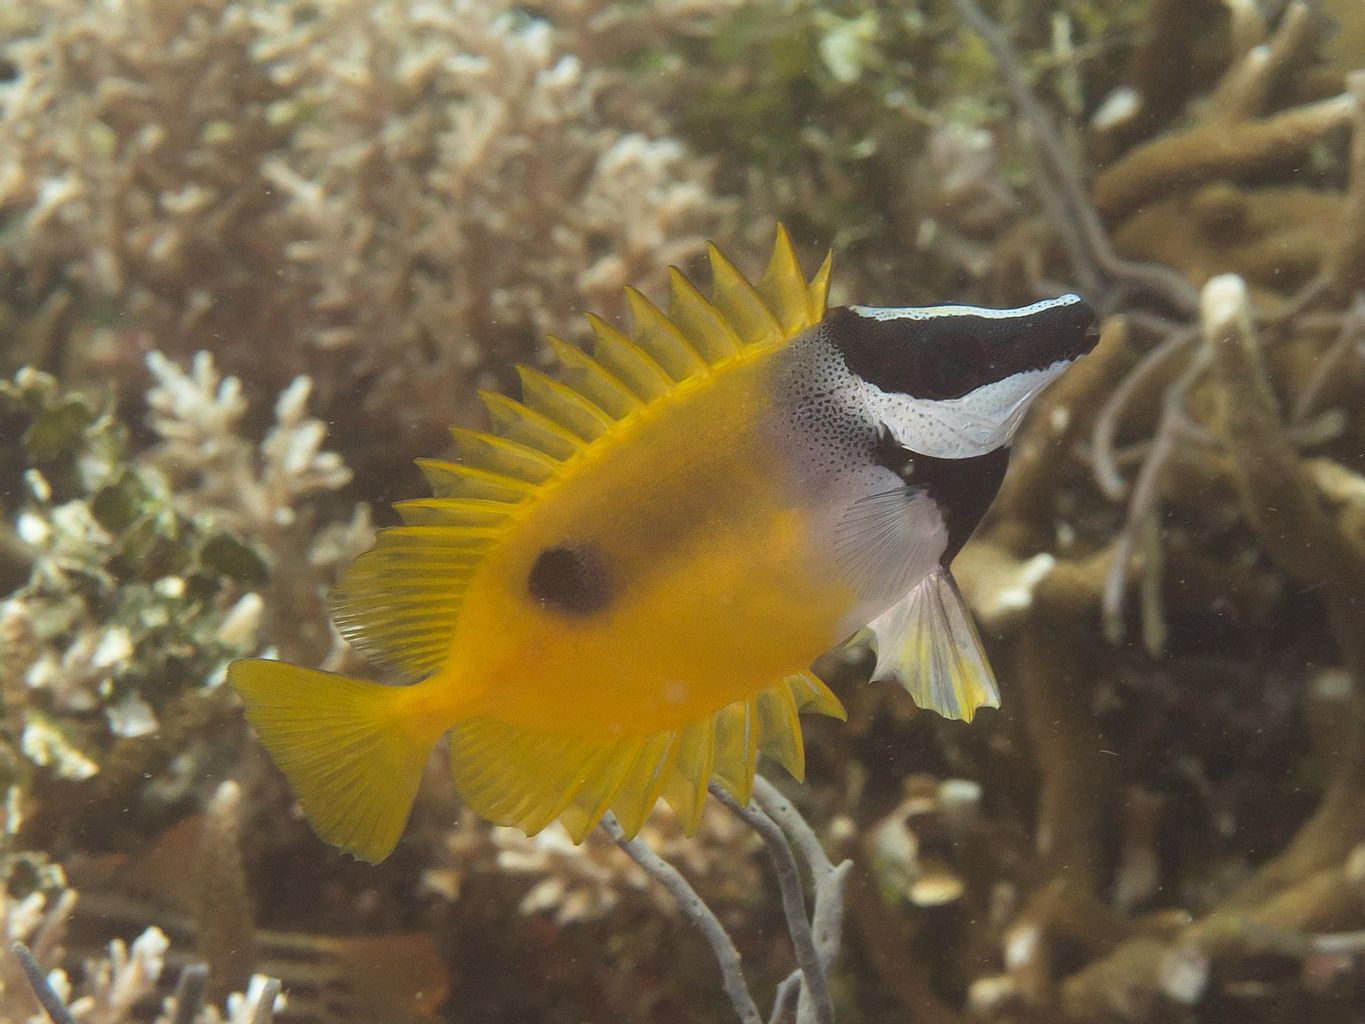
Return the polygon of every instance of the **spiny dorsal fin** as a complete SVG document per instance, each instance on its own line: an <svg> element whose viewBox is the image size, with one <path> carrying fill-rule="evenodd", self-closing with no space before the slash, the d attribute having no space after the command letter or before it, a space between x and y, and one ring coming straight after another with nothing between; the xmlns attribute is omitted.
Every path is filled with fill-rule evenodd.
<svg viewBox="0 0 1365 1024"><path fill-rule="evenodd" d="M707 363L700 351L658 307L635 288L626 288L627 303L633 324L632 337L635 344L657 361L676 383L706 371Z"/></svg>
<svg viewBox="0 0 1365 1024"><path fill-rule="evenodd" d="M669 305L669 316L680 332L708 363L713 366L739 353L741 346L740 338L727 320L676 267L669 267L670 300Z"/></svg>
<svg viewBox="0 0 1365 1024"><path fill-rule="evenodd" d="M707 249L713 280L713 304L729 324L742 346L763 345L780 341L783 331L774 314L753 286L714 244L708 243Z"/></svg>
<svg viewBox="0 0 1365 1024"><path fill-rule="evenodd" d="M417 460L435 496L397 504L405 526L381 532L375 546L345 572L332 598L332 611L344 636L368 655L415 676L437 669L449 650L460 600L488 545L547 488L568 476L583 451L629 429L629 424L687 379L720 371L727 362L783 344L823 318L830 267L828 256L813 279L805 281L788 233L779 226L772 256L759 282L752 284L713 246L708 246L713 280L712 296L708 300L681 272L670 268L668 315L632 288L625 292L634 325L627 336L594 317L588 318L596 340L592 356L554 337L548 341L561 366L558 376L519 366L522 400L481 391L492 425L488 434L457 428L453 434L458 461ZM685 760L691 790L677 790L672 797L689 809L699 805L711 772L700 770L718 735L710 729L674 744L668 756ZM751 747L732 737L749 728L737 720L723 730L721 757L742 793Z"/></svg>
<svg viewBox="0 0 1365 1024"><path fill-rule="evenodd" d="M673 386L673 380L654 358L599 317L589 312L587 319L595 335L594 358L630 387L642 401L648 402L666 395Z"/></svg>

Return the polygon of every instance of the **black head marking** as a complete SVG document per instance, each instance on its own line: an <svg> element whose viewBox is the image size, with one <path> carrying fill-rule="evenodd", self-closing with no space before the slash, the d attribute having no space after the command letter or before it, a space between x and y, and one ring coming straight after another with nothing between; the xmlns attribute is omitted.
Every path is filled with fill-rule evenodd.
<svg viewBox="0 0 1365 1024"><path fill-rule="evenodd" d="M606 607L611 602L611 584L605 563L597 551L585 546L564 546L545 549L540 553L530 571L527 582L529 595L541 607L576 616L589 615Z"/></svg>
<svg viewBox="0 0 1365 1024"><path fill-rule="evenodd" d="M1092 349L1098 337L1093 309L1074 296L1071 300L1042 303L1016 311L969 311L948 313L915 310L883 318L853 307L832 308L825 320L825 331L851 371L885 392L929 399L952 399L1020 372L1043 369L1059 361L1074 359Z"/></svg>
<svg viewBox="0 0 1365 1024"><path fill-rule="evenodd" d="M891 430L885 423L880 423L878 427L871 453L874 463L892 471L908 483L913 470L914 453L900 444Z"/></svg>
<svg viewBox="0 0 1365 1024"><path fill-rule="evenodd" d="M942 558L943 564L948 565L975 531L998 492L1008 465L1009 447L1003 446L981 456L956 459L936 458L909 451L899 444L884 424L879 430L872 452L875 462L898 474L909 487L923 487L936 505L947 529L948 542Z"/></svg>

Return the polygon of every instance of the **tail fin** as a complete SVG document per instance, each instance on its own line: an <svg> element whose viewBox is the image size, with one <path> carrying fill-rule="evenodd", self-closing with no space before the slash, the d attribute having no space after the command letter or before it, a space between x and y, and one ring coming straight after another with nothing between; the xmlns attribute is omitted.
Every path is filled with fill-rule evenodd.
<svg viewBox="0 0 1365 1024"><path fill-rule="evenodd" d="M443 730L426 720L409 686L388 686L274 661L251 659L235 661L228 669L228 679L241 698L250 722L262 743L289 780L312 827L322 839L374 864L385 859L395 846L409 816L425 761Z"/></svg>

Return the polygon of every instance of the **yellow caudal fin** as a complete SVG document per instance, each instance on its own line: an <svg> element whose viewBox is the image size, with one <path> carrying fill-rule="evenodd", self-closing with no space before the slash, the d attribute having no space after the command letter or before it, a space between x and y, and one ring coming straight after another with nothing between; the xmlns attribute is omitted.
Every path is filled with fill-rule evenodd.
<svg viewBox="0 0 1365 1024"><path fill-rule="evenodd" d="M322 839L374 864L383 860L394 848L409 816L425 761L440 735L440 727L426 721L414 693L424 685L393 687L269 660L238 660L229 667L227 678L242 700L249 722L279 768L285 773L312 827Z"/></svg>
<svg viewBox="0 0 1365 1024"><path fill-rule="evenodd" d="M817 677L805 672L678 728L642 735L599 738L566 736L481 716L457 723L451 732L451 758L456 786L467 806L489 820L534 834L558 818L576 843L582 840L608 810L615 812L627 836L634 836L660 797L672 806L689 834L698 826L708 785L715 780L742 804L749 800L759 754L767 756L800 780L804 773L804 751L798 713L810 711L841 718L845 715L839 701Z"/></svg>

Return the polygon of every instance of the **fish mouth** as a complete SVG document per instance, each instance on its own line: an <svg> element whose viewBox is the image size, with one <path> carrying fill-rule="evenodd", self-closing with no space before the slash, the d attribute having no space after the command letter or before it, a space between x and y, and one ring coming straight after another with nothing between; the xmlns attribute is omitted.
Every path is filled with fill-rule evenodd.
<svg viewBox="0 0 1365 1024"><path fill-rule="evenodd" d="M1100 324L1093 307L1077 295L1069 294L1028 307L1013 321L1014 333L993 354L989 364L1001 380L1011 374L1043 371L1052 374L1092 351L1097 345L1100 335Z"/></svg>
<svg viewBox="0 0 1365 1024"><path fill-rule="evenodd" d="M1093 310L1088 303L1081 303L1090 316L1090 321L1082 333L1081 340L1081 347L1075 358L1088 354L1095 348L1101 338L1101 325Z"/></svg>
<svg viewBox="0 0 1365 1024"><path fill-rule="evenodd" d="M1038 345L1049 369L1058 360L1073 361L1091 352L1097 345L1101 332L1099 319L1093 307L1078 296L1063 297L1072 301L1059 303L1051 312L1052 322L1049 326L1050 344L1045 343Z"/></svg>

